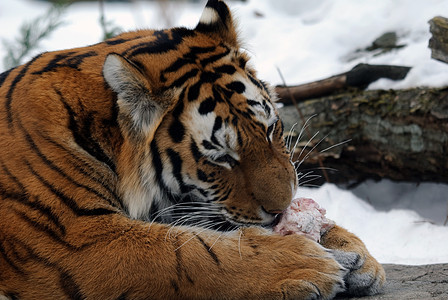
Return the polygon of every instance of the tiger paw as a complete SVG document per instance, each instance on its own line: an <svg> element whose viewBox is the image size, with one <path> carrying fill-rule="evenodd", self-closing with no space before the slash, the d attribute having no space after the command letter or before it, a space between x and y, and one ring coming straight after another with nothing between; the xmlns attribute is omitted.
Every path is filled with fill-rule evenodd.
<svg viewBox="0 0 448 300"><path fill-rule="evenodd" d="M351 295L356 296L373 295L381 292L386 279L385 272L382 266L370 254L361 240L353 234L340 227L336 226L322 236L321 243L324 247L329 248L335 259L344 267L349 270L344 279L346 288L345 293Z"/></svg>
<svg viewBox="0 0 448 300"><path fill-rule="evenodd" d="M261 233L252 229L245 229L242 240L243 241L248 241L248 247L252 247L256 246L257 252L256 262L249 264L257 269L253 271L258 274L257 282L260 289L259 293L256 293L256 299L332 299L337 293L345 291L345 286L344 279L347 274L348 270L335 260L334 255L326 249L317 243L301 235L292 235L284 236L267 234L263 236L258 235ZM241 244L243 254L248 251L244 249L245 243ZM245 284L248 284L247 279ZM267 277L263 276L265 273Z"/></svg>

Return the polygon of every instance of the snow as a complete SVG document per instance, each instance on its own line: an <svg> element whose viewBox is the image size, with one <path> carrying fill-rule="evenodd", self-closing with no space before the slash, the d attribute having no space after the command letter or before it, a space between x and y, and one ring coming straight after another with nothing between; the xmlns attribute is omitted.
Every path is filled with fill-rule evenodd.
<svg viewBox="0 0 448 300"><path fill-rule="evenodd" d="M347 71L359 63L404 65L412 67L406 79L401 81L381 80L371 84L369 88L399 89L420 86L442 87L448 85L447 65L431 59L428 41L430 37L428 21L433 17L448 12L448 0L384 0L368 1L346 0L252 0L245 2L228 2L238 20L244 48L252 57L252 63L258 71L259 77L274 84L282 84L277 68L281 70L288 84L299 84L314 81ZM297 196L312 198L327 210L327 216L349 230L360 236L374 256L383 263L421 264L436 263L448 263L448 227L442 226L448 212L448 189L446 185L426 183L418 186L408 183L397 184L384 180L379 183L365 182L353 191L347 191L330 184L314 189L300 187ZM173 3L149 1L133 1L129 4L119 3L105 3L106 19L126 30L141 28L161 28L173 26L195 27L206 1L202 0L197 3ZM31 57L39 52L68 48L97 43L103 35L99 26L99 2L72 3L64 18L64 25L51 35ZM43 1L19 0L1 0L0 5L0 38L11 41L18 35L18 29L21 24L45 13L50 5ZM381 55L359 50L367 47L382 34L393 30L398 36L398 43L407 46ZM0 46L0 59L5 55L4 48ZM0 72L5 69L0 60Z"/></svg>
<svg viewBox="0 0 448 300"><path fill-rule="evenodd" d="M371 253L380 263L415 264L448 263L448 227L432 224L412 210L400 209L392 209L388 211L378 211L371 205L357 197L352 192L343 190L331 184L326 184L318 189L300 188L296 197L310 197L327 210L327 217L360 237L364 242Z"/></svg>

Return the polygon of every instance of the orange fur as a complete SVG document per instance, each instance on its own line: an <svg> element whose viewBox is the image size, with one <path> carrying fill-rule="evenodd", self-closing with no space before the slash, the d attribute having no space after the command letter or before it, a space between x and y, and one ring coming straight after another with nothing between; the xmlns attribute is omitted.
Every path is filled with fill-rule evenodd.
<svg viewBox="0 0 448 300"><path fill-rule="evenodd" d="M313 298L328 299L343 289L345 270L338 261L351 268L353 260L340 253L336 256L318 244L300 236L279 236L257 226L271 224L277 212L287 207L297 185L295 171L285 147L280 123L269 90L245 64L247 57L238 51L238 41L228 7L221 1L210 0L198 26L193 30L180 28L161 31L144 30L125 33L102 43L86 47L41 54L28 63L0 75L0 296L16 299L248 299ZM172 226L161 213L170 201L182 201L186 195L211 208L210 214L229 226L240 229L223 232L213 230L214 223L183 223L182 217ZM382 274L359 240L343 232L332 231L325 241L337 241L339 235L354 246L342 246L329 242L328 247L368 256L359 272ZM183 217L195 217L205 206Z"/></svg>

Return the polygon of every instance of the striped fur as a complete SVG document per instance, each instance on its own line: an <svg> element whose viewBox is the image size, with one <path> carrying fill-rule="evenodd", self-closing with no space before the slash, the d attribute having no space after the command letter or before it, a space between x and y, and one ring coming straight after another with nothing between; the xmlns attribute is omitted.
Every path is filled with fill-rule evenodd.
<svg viewBox="0 0 448 300"><path fill-rule="evenodd" d="M297 187L297 179L282 137L282 127L273 101L275 97L268 85L257 79L254 70L247 66L248 57L241 52L229 9L222 1L209 0L196 29L143 30L125 33L93 46L40 54L26 64L0 74L0 298L15 299L179 299L306 298L315 296L328 300L344 287L344 277L353 260L343 254L336 256L321 246L302 237L282 237L273 235L269 229L278 213L287 206ZM358 241L341 229L328 244L342 237ZM368 255L362 243L348 250ZM381 274L376 263L372 264L376 273Z"/></svg>

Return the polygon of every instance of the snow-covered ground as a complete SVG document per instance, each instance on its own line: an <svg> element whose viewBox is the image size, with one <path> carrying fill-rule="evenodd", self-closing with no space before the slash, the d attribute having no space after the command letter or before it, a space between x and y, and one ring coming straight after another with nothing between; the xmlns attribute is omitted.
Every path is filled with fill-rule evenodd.
<svg viewBox="0 0 448 300"><path fill-rule="evenodd" d="M327 210L327 217L335 221L339 225L358 235L365 243L371 253L379 262L384 263L413 264L411 265L438 263L448 263L448 227L435 225L412 210L406 209L389 209L385 211L379 210L349 191L343 190L331 184L326 184L319 189L303 188L298 191L297 196L312 198ZM446 206L444 212L446 213Z"/></svg>
<svg viewBox="0 0 448 300"><path fill-rule="evenodd" d="M398 82L379 80L369 88L405 88L419 86L448 86L448 65L430 59L430 51L427 46L430 37L428 20L437 15L448 15L448 0L383 0L369 1L347 0L250 0L245 3L239 2L229 2L239 22L239 28L244 41L244 47L253 58L253 64L259 72L259 77L275 84L282 84L277 68L281 70L288 84L300 84L320 79L347 71L359 63L406 65L413 67L406 79ZM329 184L317 189L300 188L298 194L302 196L311 197L327 209L328 216L362 238L375 257L383 263L423 264L430 263L448 263L448 227L442 226L448 212L448 185L427 184L418 185L402 183L397 185L387 180L380 183L367 182L350 192ZM194 27L198 20L206 0L191 4L179 0L176 4L132 0L132 4L106 3L105 10L107 19L125 30L140 28L163 28L169 26L181 26ZM64 24L45 41L37 52L68 48L97 43L103 35L99 26L99 6L97 2L85 3L71 4L64 18ZM0 39L13 40L18 34L18 29L21 24L45 13L49 6L47 2L26 0L1 0L0 5ZM391 31L397 32L399 43L407 46L382 55L358 51L369 46L378 36ZM0 58L4 57L4 48L0 46ZM0 59L0 72L5 70ZM391 199L395 199L395 205L389 205Z"/></svg>

